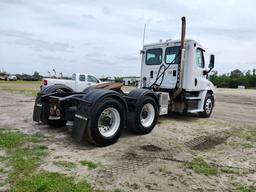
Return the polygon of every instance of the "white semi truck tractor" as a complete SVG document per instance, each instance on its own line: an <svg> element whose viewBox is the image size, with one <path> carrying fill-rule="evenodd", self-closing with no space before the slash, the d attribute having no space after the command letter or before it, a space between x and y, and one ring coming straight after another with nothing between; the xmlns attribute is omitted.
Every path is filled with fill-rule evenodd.
<svg viewBox="0 0 256 192"><path fill-rule="evenodd" d="M68 123L72 129L72 135L76 141L80 142L85 140L98 146L106 146L115 143L119 138L125 126L130 131L137 134L145 134L149 133L154 129L159 115L165 115L171 112L195 113L204 118L210 117L214 106L214 89L213 85L208 79L208 75L214 66L214 55L211 55L208 67L206 66L203 47L197 41L193 40L185 39L186 22L185 17L182 17L182 25L181 40L177 41L171 40L164 42L160 42L143 46L141 66L141 79L140 88L135 89L125 94L121 89L122 84L118 83L108 83L91 86L79 92L64 84L57 84L46 87L39 92L35 103L33 115L34 121L45 123L52 127L63 127Z"/></svg>

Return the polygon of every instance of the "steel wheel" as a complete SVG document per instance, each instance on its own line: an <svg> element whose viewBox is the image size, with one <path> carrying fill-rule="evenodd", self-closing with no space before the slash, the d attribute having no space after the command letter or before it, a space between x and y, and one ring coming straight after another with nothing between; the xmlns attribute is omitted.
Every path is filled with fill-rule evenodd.
<svg viewBox="0 0 256 192"><path fill-rule="evenodd" d="M210 114L212 110L213 105L212 104L212 100L213 99L209 98L206 100L205 107L205 112L208 114Z"/></svg>
<svg viewBox="0 0 256 192"><path fill-rule="evenodd" d="M105 137L112 137L116 133L119 128L120 124L120 115L117 109L113 108L114 107L109 107L102 111L98 120L98 128L101 135Z"/></svg>
<svg viewBox="0 0 256 192"><path fill-rule="evenodd" d="M140 116L140 121L143 126L146 127L146 128L151 126L154 121L155 117L156 113L155 115L155 110L153 105L150 103L148 103L144 105L141 111Z"/></svg>
<svg viewBox="0 0 256 192"><path fill-rule="evenodd" d="M205 118L211 117L210 116L212 113L214 105L214 99L213 95L212 95L209 93L207 93L205 98L204 105L204 111L199 113L199 116Z"/></svg>

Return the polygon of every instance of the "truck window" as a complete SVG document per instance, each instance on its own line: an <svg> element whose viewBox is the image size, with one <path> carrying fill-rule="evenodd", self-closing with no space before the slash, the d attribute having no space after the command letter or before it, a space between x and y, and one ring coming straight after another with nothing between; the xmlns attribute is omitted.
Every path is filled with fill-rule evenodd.
<svg viewBox="0 0 256 192"><path fill-rule="evenodd" d="M85 75L79 75L79 81L85 81Z"/></svg>
<svg viewBox="0 0 256 192"><path fill-rule="evenodd" d="M196 48L196 63L198 67L203 68L205 67L204 58L203 51L202 50L198 48L197 50Z"/></svg>
<svg viewBox="0 0 256 192"><path fill-rule="evenodd" d="M96 77L89 75L87 77L87 81L90 82L97 83L98 81Z"/></svg>
<svg viewBox="0 0 256 192"><path fill-rule="evenodd" d="M178 53L179 55L180 50L180 46L176 46L174 47L167 47L165 53L165 63L168 64L179 64L180 62L180 56L177 57Z"/></svg>
<svg viewBox="0 0 256 192"><path fill-rule="evenodd" d="M76 80L76 74L74 74L76 73L72 74L72 80Z"/></svg>
<svg viewBox="0 0 256 192"><path fill-rule="evenodd" d="M150 49L146 51L146 64L149 65L158 65L162 63L162 50L161 48L157 48L155 49Z"/></svg>

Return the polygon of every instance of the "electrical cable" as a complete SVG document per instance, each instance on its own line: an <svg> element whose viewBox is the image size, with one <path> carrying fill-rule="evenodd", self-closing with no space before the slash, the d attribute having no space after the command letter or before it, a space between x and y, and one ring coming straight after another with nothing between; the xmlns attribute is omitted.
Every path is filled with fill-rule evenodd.
<svg viewBox="0 0 256 192"><path fill-rule="evenodd" d="M171 63L169 63L169 64L166 68L165 64L163 64L159 67L158 72L156 78L156 80L149 86L150 90L153 86L161 86L162 83L164 79L165 72L171 65L172 64L176 61L176 60L181 54L181 49L179 52L175 57ZM159 84L157 84L157 82L160 78L161 76L162 78ZM160 74L159 74L162 68L163 66L164 68L164 69L162 73Z"/></svg>

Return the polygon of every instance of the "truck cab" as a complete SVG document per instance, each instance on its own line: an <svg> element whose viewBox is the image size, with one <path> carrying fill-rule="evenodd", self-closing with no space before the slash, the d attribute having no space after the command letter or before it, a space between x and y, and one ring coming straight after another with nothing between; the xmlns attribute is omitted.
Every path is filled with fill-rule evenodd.
<svg viewBox="0 0 256 192"><path fill-rule="evenodd" d="M79 92L83 91L86 88L90 86L95 85L101 82L101 81L94 76L94 75L82 73L74 73L72 76L72 80L76 82L75 86L75 90Z"/></svg>
<svg viewBox="0 0 256 192"><path fill-rule="evenodd" d="M180 62L180 57L179 57L181 46L179 41L167 41L153 44L145 45L142 51L144 53L142 57L141 72L142 82L144 82L144 87L148 88L156 81L157 75L159 70L161 66L165 66L159 71L162 72L164 68L168 68L165 72L164 78L157 79L159 84L162 79L162 82L159 88L164 89L175 89L177 82L178 78L178 74ZM186 40L185 43L184 68L184 72L182 88L188 91L197 91L204 90L211 82L208 80L206 71L209 69L206 67L203 47L197 42L193 40Z"/></svg>
<svg viewBox="0 0 256 192"><path fill-rule="evenodd" d="M164 94L168 93L168 103L166 100L166 106L170 106L167 109L176 112L204 112L206 94L211 95L211 109L214 104L214 86L208 79L208 74L213 67L214 57L212 54L211 58L211 62L208 67L206 65L204 53L205 51L200 43L194 40L186 39L182 50L181 45L181 41L169 40L165 42L160 42L144 46L142 51L141 74L141 88L153 89ZM179 89L180 93L175 95Z"/></svg>

